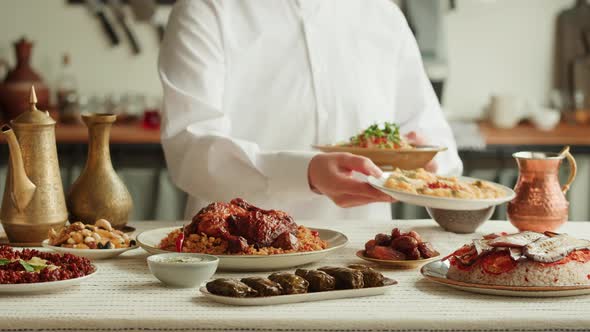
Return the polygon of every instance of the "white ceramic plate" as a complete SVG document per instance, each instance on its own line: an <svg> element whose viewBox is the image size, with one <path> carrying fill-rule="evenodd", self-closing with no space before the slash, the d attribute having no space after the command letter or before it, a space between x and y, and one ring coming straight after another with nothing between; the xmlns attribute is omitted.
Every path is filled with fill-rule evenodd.
<svg viewBox="0 0 590 332"><path fill-rule="evenodd" d="M420 273L426 278L434 282L448 286L457 289L469 292L492 295L519 297L557 297L574 296L590 294L590 286L560 286L538 287L492 285L468 283L449 279L446 276L449 266L449 261L442 262L439 260L423 265Z"/></svg>
<svg viewBox="0 0 590 332"><path fill-rule="evenodd" d="M362 259L382 266L403 269L411 269L419 267L426 263L430 262L437 259L440 255L426 259L410 260L384 260L372 258L365 255L365 250L360 250L356 252L356 256Z"/></svg>
<svg viewBox="0 0 590 332"><path fill-rule="evenodd" d="M309 228L311 230L317 231L321 239L327 241L329 247L324 250L283 254L267 255L216 255L220 259L218 268L221 270L232 271L268 271L289 268L319 261L336 250L345 246L348 241L347 237L343 234L334 230ZM172 231L180 227L166 227L143 232L137 236L136 240L143 249L152 254L165 253L170 252L157 247L160 241Z"/></svg>
<svg viewBox="0 0 590 332"><path fill-rule="evenodd" d="M136 249L140 246L136 245L128 248L108 249L82 249L68 248L56 246L49 245L48 238L42 242L42 246L57 252L64 253L69 253L78 256L87 258L93 260L98 260L112 258L120 255L125 252L131 250Z"/></svg>
<svg viewBox="0 0 590 332"><path fill-rule="evenodd" d="M215 302L232 305L243 306L259 306L307 302L360 297L382 295L391 289L398 282L392 279L386 279L386 286L357 289L343 290L338 290L301 294L245 298L238 298L211 294L204 286L200 288L201 293L207 298Z"/></svg>
<svg viewBox="0 0 590 332"><path fill-rule="evenodd" d="M97 274L98 269L96 265L93 265L95 271L88 275L82 277L71 279L47 282L32 283L12 284L0 284L0 294L39 294L51 292L66 289L78 285L82 282L92 277Z"/></svg>
<svg viewBox="0 0 590 332"><path fill-rule="evenodd" d="M480 210L491 206L495 206L512 200L515 196L515 192L511 189L505 186L494 183L492 184L504 191L505 195L499 198L491 199L465 199L440 197L410 193L385 187L384 184L391 172L385 172L381 178L376 178L369 175L368 182L374 187L389 195L399 201L415 205L434 208L450 210ZM461 181L473 182L480 179L466 177L457 177Z"/></svg>

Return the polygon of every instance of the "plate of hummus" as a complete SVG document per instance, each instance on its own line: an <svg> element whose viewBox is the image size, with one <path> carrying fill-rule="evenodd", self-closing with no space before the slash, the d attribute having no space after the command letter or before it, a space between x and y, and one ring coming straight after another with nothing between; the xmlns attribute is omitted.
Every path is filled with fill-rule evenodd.
<svg viewBox="0 0 590 332"><path fill-rule="evenodd" d="M421 168L413 170L403 170L398 168L391 172L384 172L381 178L368 177L368 182L374 187L391 196L397 200L411 204L433 208L452 210L478 210L508 202L515 197L514 191L506 186L470 177L449 177L433 174Z"/></svg>

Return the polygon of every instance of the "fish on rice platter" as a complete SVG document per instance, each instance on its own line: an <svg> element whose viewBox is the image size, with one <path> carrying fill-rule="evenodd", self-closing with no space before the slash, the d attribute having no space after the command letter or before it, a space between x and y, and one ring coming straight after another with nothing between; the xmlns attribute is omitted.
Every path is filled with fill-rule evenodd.
<svg viewBox="0 0 590 332"><path fill-rule="evenodd" d="M490 234L465 245L442 260L449 260L450 266L446 276L450 279L470 283L512 286L535 286L539 287L554 286L569 286L590 285L590 241L575 238L566 234L561 234L550 232L541 233L526 231L521 233L509 234Z"/></svg>

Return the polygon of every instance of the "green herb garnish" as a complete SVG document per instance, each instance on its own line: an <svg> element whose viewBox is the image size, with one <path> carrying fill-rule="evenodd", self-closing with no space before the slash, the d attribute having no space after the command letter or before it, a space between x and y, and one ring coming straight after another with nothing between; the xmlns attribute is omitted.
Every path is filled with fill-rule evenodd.
<svg viewBox="0 0 590 332"><path fill-rule="evenodd" d="M30 264L21 259L19 262L24 269L28 272L34 272L35 270L35 268Z"/></svg>
<svg viewBox="0 0 590 332"><path fill-rule="evenodd" d="M10 263L12 261L8 259L0 259L0 266L6 265Z"/></svg>

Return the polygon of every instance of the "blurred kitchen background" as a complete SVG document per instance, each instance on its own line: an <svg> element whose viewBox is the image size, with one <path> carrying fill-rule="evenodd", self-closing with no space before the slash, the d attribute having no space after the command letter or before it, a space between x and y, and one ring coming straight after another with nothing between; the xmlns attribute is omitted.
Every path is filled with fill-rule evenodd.
<svg viewBox="0 0 590 332"><path fill-rule="evenodd" d="M590 220L590 4L583 0L396 0L405 13L420 45L427 73L453 126L467 175L496 181L513 187L518 173L511 153L521 150L559 151L563 145L571 145L579 166L578 177L569 193L571 220ZM119 119L111 134L111 151L114 166L129 188L135 203L132 220L156 219L169 220L182 219L186 196L170 182L159 140L159 113L161 90L156 70L159 39L174 0L108 1L106 6L98 0L1 0L0 5L0 83L0 107L5 118L22 106L7 97L7 91L21 90L28 96L28 87L18 82L34 80L41 106L50 110L61 119L57 129L58 150L64 186L67 190L83 168L86 158L86 128L78 121L80 112L116 112ZM410 206L394 205L395 218L428 217L423 209ZM6 145L1 143L0 188L3 192L8 153ZM16 65L18 52L21 66L18 74L8 74ZM494 217L505 219L505 208L498 208Z"/></svg>

